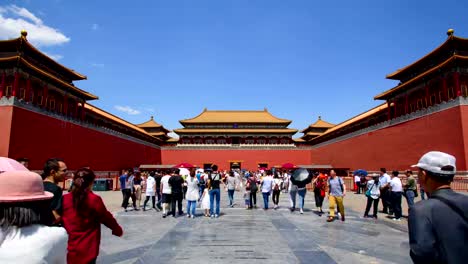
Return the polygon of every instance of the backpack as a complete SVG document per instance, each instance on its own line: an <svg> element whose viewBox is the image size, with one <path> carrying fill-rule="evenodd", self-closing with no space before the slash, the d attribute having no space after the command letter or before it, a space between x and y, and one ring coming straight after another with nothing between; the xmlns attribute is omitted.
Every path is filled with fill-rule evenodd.
<svg viewBox="0 0 468 264"><path fill-rule="evenodd" d="M206 184L205 181L205 176L203 177L202 178L200 174L199 181L199 185L204 186Z"/></svg>
<svg viewBox="0 0 468 264"><path fill-rule="evenodd" d="M249 179L250 184L250 188L252 192L256 192L258 189L257 183L256 180L253 180Z"/></svg>
<svg viewBox="0 0 468 264"><path fill-rule="evenodd" d="M344 192L343 183L342 179L341 178L337 176L338 178L338 180L340 184L340 188L342 193ZM330 187L331 176L328 180L328 184ZM329 193L331 192L331 188L329 188Z"/></svg>
<svg viewBox="0 0 468 264"><path fill-rule="evenodd" d="M279 189L279 184L277 183L275 183L273 190L276 191L280 190Z"/></svg>
<svg viewBox="0 0 468 264"><path fill-rule="evenodd" d="M322 189L324 187L324 183L322 179L317 179L316 183L315 184L315 188L318 189Z"/></svg>

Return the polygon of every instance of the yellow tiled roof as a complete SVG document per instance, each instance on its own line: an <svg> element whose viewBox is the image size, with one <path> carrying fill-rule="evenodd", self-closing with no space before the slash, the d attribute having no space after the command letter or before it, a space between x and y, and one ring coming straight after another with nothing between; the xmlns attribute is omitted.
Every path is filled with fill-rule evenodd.
<svg viewBox="0 0 468 264"><path fill-rule="evenodd" d="M147 128L162 127L162 125L154 121L153 116L151 116L150 120L140 124L137 124L135 125L141 128Z"/></svg>
<svg viewBox="0 0 468 264"><path fill-rule="evenodd" d="M151 135L141 128L137 127L137 126L126 121L103 110L95 106L85 103L85 108L91 112L93 112L99 115L109 119L133 130L135 130L146 135L151 136Z"/></svg>
<svg viewBox="0 0 468 264"><path fill-rule="evenodd" d="M322 137L326 135L342 128L356 122L383 110L387 109L387 103L384 103L356 116L345 121L329 129L324 133L312 139L314 140Z"/></svg>
<svg viewBox="0 0 468 264"><path fill-rule="evenodd" d="M185 123L280 123L287 124L291 123L291 120L284 119L278 118L269 113L266 108L262 111L231 111L209 110L205 108L203 112L197 116L190 119L180 120L180 123L184 124Z"/></svg>
<svg viewBox="0 0 468 264"><path fill-rule="evenodd" d="M375 100L384 100L393 93L397 91L401 90L411 84L412 84L426 76L431 74L432 73L436 72L443 67L452 65L456 61L468 61L468 56L455 55L438 65L426 71L411 79L410 80L403 83L374 97Z"/></svg>
<svg viewBox="0 0 468 264"><path fill-rule="evenodd" d="M468 44L468 39L464 38L458 37L452 35L448 37L446 41L429 53L423 57L411 64L401 69L399 69L394 72L387 75L386 78L399 80L400 77L402 73L407 72L408 72L410 68L412 68L418 64L421 64L426 62L432 60L431 57L438 53L442 50L446 48L450 49L454 42L455 43L461 43Z"/></svg>
<svg viewBox="0 0 468 264"><path fill-rule="evenodd" d="M293 134L297 132L297 130L295 129L287 129L289 128L281 129L192 129L182 128L180 129L175 129L174 132L178 134L183 133L208 133L206 134L213 133L245 133L276 133L289 134Z"/></svg>
<svg viewBox="0 0 468 264"><path fill-rule="evenodd" d="M320 116L319 116L318 120L314 123L310 125L308 127L301 131L301 133L305 133L307 131L311 128L330 128L336 126L333 124L322 120Z"/></svg>
<svg viewBox="0 0 468 264"><path fill-rule="evenodd" d="M29 43L26 37L27 33L25 35L21 34L19 38L7 40L0 40L0 45L4 44L9 45L15 45L17 48L24 49L27 51L31 51L33 55L37 56L42 62L42 63L47 62L70 75L74 80L82 80L87 79L87 77L57 62L44 53L39 50Z"/></svg>

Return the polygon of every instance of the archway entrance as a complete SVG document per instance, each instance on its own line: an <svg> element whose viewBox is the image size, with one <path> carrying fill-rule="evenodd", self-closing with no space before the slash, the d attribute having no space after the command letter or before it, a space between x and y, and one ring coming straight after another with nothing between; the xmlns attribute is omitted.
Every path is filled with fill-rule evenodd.
<svg viewBox="0 0 468 264"><path fill-rule="evenodd" d="M231 170L236 169L236 170L239 169L240 171L241 167L241 162L230 162L230 168Z"/></svg>

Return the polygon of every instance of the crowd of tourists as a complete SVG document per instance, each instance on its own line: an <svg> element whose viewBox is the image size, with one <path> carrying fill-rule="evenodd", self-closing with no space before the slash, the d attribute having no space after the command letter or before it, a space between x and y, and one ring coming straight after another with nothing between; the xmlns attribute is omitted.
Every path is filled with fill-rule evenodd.
<svg viewBox="0 0 468 264"><path fill-rule="evenodd" d="M42 175L29 171L26 163L0 157L0 245L0 263L95 263L99 253L102 223L111 230L113 235L122 236L123 230L99 196L93 193L92 188L96 176L90 168L79 169L72 174L72 185L68 193L64 194L59 184L64 181L68 170L64 161L60 159L50 159L46 161ZM257 193L261 193L264 210L270 210L270 196L272 196L273 210L279 209L279 198L282 192L288 194L290 211L304 213L305 199L308 187L313 190L317 214L322 217L324 199L328 196L329 212L326 221L345 220L344 199L347 189L345 182L334 170L313 172L303 169L246 171L234 170L222 173L215 164L210 169L182 168L163 171L144 172L125 170L119 178L122 192L122 207L127 211L131 198L133 209L146 211L150 199L153 210L162 211L162 217L185 215L190 218L195 218L197 205L202 209L204 217L217 218L221 215L220 209L221 189L226 189L230 207L237 207L234 197L236 192L241 192L246 210L257 209ZM377 218L379 200L382 201L382 213L394 215L393 219L400 221L402 214L402 197L406 198L409 209L409 233L410 255L414 263L464 263L468 253L465 242L468 232L468 197L451 190L450 185L456 172L455 157L442 152L434 151L424 154L414 167L418 169L419 194L427 193L429 200L414 204L414 198L418 196L418 185L410 170L406 171L407 182L403 185L396 170L389 175L384 167L379 174L368 174L361 170L356 171L354 180L356 193L364 193L367 198L364 214L364 218ZM185 214L182 202L186 200ZM141 205L143 192L146 198ZM373 213L369 214L372 206Z"/></svg>

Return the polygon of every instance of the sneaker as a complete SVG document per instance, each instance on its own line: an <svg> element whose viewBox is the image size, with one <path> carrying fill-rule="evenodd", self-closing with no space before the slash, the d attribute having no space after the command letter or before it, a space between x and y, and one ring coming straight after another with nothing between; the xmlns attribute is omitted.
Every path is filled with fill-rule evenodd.
<svg viewBox="0 0 468 264"><path fill-rule="evenodd" d="M338 218L341 218L341 213L339 211L337 214Z"/></svg>
<svg viewBox="0 0 468 264"><path fill-rule="evenodd" d="M167 218L165 217L168 215L164 214L162 216L163 218Z"/></svg>
<svg viewBox="0 0 468 264"><path fill-rule="evenodd" d="M215 218L218 218L220 216L217 214L215 214Z"/></svg>
<svg viewBox="0 0 468 264"><path fill-rule="evenodd" d="M300 210L300 214L303 214L304 212L302 208Z"/></svg>
<svg viewBox="0 0 468 264"><path fill-rule="evenodd" d="M329 222L333 222L335 219L332 217L328 217L326 221Z"/></svg>
<svg viewBox="0 0 468 264"><path fill-rule="evenodd" d="M214 218L215 216L216 215L211 215L211 218Z"/></svg>
<svg viewBox="0 0 468 264"><path fill-rule="evenodd" d="M393 218L394 221L401 221L401 219L399 218Z"/></svg>
<svg viewBox="0 0 468 264"><path fill-rule="evenodd" d="M344 223L345 219L345 216L342 216L341 218L341 222L342 220Z"/></svg>
<svg viewBox="0 0 468 264"><path fill-rule="evenodd" d="M187 217L190 218L192 216L189 214L187 214Z"/></svg>
<svg viewBox="0 0 468 264"><path fill-rule="evenodd" d="M191 215L192 220L194 217L194 215Z"/></svg>

